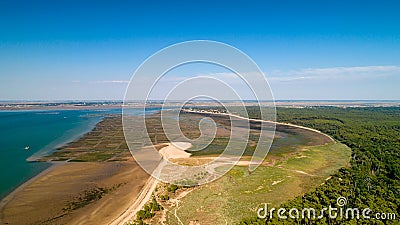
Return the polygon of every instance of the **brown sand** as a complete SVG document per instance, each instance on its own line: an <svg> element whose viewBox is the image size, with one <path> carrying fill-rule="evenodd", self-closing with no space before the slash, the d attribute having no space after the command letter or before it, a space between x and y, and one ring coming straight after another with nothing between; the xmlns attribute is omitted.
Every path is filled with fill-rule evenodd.
<svg viewBox="0 0 400 225"><path fill-rule="evenodd" d="M48 171L37 177L12 194L10 199L1 210L1 222L5 224L108 224L122 213L134 202L145 183L150 176L145 172L134 162L129 162L91 162L67 163L51 167ZM80 203L79 197L85 196L85 192L96 188L105 188L109 190L102 198L91 202L83 207L73 210L63 210L63 208L70 206L71 202Z"/></svg>
<svg viewBox="0 0 400 225"><path fill-rule="evenodd" d="M185 142L172 142L167 146L159 150L159 152L164 158L169 159L184 158L188 158L192 155L191 154L184 151L192 146L191 143Z"/></svg>

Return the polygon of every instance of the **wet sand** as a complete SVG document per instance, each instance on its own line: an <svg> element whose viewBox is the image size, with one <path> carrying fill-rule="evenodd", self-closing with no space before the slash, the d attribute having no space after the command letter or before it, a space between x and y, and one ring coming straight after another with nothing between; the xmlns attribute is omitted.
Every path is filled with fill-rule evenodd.
<svg viewBox="0 0 400 225"><path fill-rule="evenodd" d="M1 224L107 224L111 222L127 209L136 199L140 191L150 176L144 171L133 161L127 162L91 162L65 163L53 166L18 189L3 200L4 205L0 211ZM105 193L97 191L106 189Z"/></svg>
<svg viewBox="0 0 400 225"><path fill-rule="evenodd" d="M57 163L33 179L21 186L9 196L4 199L0 205L0 224L109 224L128 212L134 212L130 210L149 179L149 175L138 166L133 160L125 145L122 145L123 134L121 129L120 118L109 118L96 126L101 130L96 130L67 146L67 148L61 149L45 161L61 158L70 162ZM159 144L155 146L164 157L174 160L186 159L191 155L170 144ZM95 162L71 162L71 159L92 160ZM99 157L103 153L113 152L113 154L106 154L107 158ZM153 126L158 125L158 120L148 123ZM329 136L317 135L324 137L325 141L331 141ZM163 137L157 137L158 142L163 142ZM96 155L92 155L93 150L97 150ZM134 214L130 213L124 221ZM302 130L304 127L295 127ZM307 132L316 132L314 129ZM95 144L89 147L88 144Z"/></svg>

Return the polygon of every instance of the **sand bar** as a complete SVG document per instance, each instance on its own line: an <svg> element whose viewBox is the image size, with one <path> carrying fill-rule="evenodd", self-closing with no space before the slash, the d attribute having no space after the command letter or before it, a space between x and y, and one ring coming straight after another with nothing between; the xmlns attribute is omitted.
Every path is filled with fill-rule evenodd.
<svg viewBox="0 0 400 225"><path fill-rule="evenodd" d="M185 152L185 150L190 148L192 145L191 143L187 142L172 142L167 146L161 149L160 150L159 152L164 158L169 159L184 158L188 158L192 155L189 153Z"/></svg>

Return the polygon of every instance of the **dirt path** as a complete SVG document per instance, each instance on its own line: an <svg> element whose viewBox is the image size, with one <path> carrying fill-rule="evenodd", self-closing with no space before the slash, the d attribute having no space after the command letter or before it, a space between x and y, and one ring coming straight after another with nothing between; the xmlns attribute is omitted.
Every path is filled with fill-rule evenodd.
<svg viewBox="0 0 400 225"><path fill-rule="evenodd" d="M136 201L122 214L111 223L111 225L124 224L131 222L134 218L137 212L142 209L147 202L150 201L152 195L159 181L151 176L141 191ZM312 131L325 136L329 138L331 141L336 142L333 138L326 134L318 130L293 124L262 120L260 119L252 119L232 114L224 113L199 112L184 110L186 112L190 113L209 114L213 114L230 116L250 121L259 122L265 122L294 127L307 130ZM174 145L170 144L159 151L167 158L175 158L174 153L184 156L183 158L189 157L183 153L181 149L174 149ZM177 209L179 206L179 200L189 193L185 193L184 195L180 195L175 199ZM243 165L247 165L251 163L251 161L243 161L238 164ZM157 170L160 172L165 165L166 164L160 164ZM174 214L177 220L181 222L177 214L176 215L176 208ZM184 145L184 148L188 147L189 149L190 145ZM181 142L178 146L182 146Z"/></svg>
<svg viewBox="0 0 400 225"><path fill-rule="evenodd" d="M116 225L120 224L123 225L132 222L137 212L142 209L147 202L151 199L152 194L156 187L158 183L158 180L153 177L150 177L143 188L142 189L139 195L133 204L131 204L127 210L120 215L120 216L110 223L110 225Z"/></svg>
<svg viewBox="0 0 400 225"><path fill-rule="evenodd" d="M155 177L151 176L146 183L142 189L140 193L134 203L129 206L128 209L123 212L120 216L110 223L110 225L123 225L133 221L135 218L137 212L143 208L145 204L151 200L152 195L156 188L159 181ZM160 150L163 154L167 154L169 156L165 158L175 158L174 154L180 156L183 154L184 150L191 147L191 143L178 142L176 143L171 143ZM162 170L167 163L164 159L156 168L154 173L156 177L160 174ZM178 147L175 146L180 146Z"/></svg>
<svg viewBox="0 0 400 225"><path fill-rule="evenodd" d="M176 198L171 201L176 206L174 210L174 215L178 221L179 221L181 225L184 225L183 222L182 222L177 214L177 210L179 209L179 204L180 200L192 191L195 189L189 189L187 190L186 190L179 194Z"/></svg>

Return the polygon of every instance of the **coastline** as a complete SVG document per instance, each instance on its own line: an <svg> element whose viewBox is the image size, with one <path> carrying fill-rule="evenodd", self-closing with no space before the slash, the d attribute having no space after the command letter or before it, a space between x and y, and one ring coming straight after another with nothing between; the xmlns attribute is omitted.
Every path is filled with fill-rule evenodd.
<svg viewBox="0 0 400 225"><path fill-rule="evenodd" d="M146 203L150 201L153 193L156 189L159 180L151 175L146 182L143 188L141 189L139 194L135 200L130 204L128 208L110 223L108 224L113 225L126 224L132 222L135 217L137 212L143 208ZM160 154L164 156L167 160L170 159L183 156L185 157L189 157L188 153L184 154L183 151L191 147L191 143L183 142L171 142L159 149ZM160 164L157 170L161 171L165 164Z"/></svg>
<svg viewBox="0 0 400 225"><path fill-rule="evenodd" d="M293 124L289 123L287 123L272 121L257 119L248 118L241 116L233 114L228 113L224 113L218 112L220 113L210 112L200 112L183 109L181 110L187 113L191 113L207 115L211 114L212 115L221 115L230 116L249 121L258 122L263 122L272 123L278 125L288 126L298 128L315 132L324 136L325 136L331 140L331 141L336 143L336 140L327 134L324 133L318 130L311 128Z"/></svg>
<svg viewBox="0 0 400 225"><path fill-rule="evenodd" d="M142 205L146 204L149 199L157 184L157 181L151 177L147 178L149 179L142 180L143 184L139 190L129 192L125 192L130 196L128 201L126 202L127 206L120 206L116 211L121 213L116 217L109 221L114 224L118 224L117 220L126 222L130 220L139 209L140 211ZM56 168L63 165L69 165L73 164L77 165L80 163L60 162L51 162L51 165L43 171L38 174L19 186L13 191L0 201L0 223L3 223L4 215L3 208L28 186L35 182L40 180L51 173L55 171ZM322 134L328 137L333 141L335 140L327 135L317 130L313 129L292 124L273 122L278 124L300 128L308 130ZM245 119L251 121L261 121L261 120L245 118L240 116L223 113L211 113L214 114L220 114L228 116L233 116L240 119ZM168 143L170 144L161 149L165 150L172 147L172 143ZM90 209L94 207L87 207L86 211L90 213ZM199 112L192 112L187 111L185 112L203 114ZM138 191L137 195L134 194L135 191ZM95 211L99 211L99 208L96 208ZM93 205L98 205L97 203L93 203ZM82 135L76 139L78 139L84 135ZM81 217L80 220L85 221ZM202 113L205 114L212 114L210 113ZM272 122L274 121L264 121L267 122ZM104 116L101 121L104 120Z"/></svg>
<svg viewBox="0 0 400 225"><path fill-rule="evenodd" d="M77 224L107 224L116 218L136 199L139 192L143 187L149 175L144 171L133 161L125 161L123 162L73 162L63 163L50 169L21 187L9 197L7 204L1 210L1 224ZM97 196L94 200L90 196Z"/></svg>
<svg viewBox="0 0 400 225"><path fill-rule="evenodd" d="M45 170L50 166L45 163L36 163L42 157L51 154L61 148L79 139L87 133L91 132L99 122L103 120L106 115L115 113L113 110L106 111L66 110L59 110L55 111L49 110L8 111L0 110L1 113L0 124L3 128L2 148L0 154L2 157L2 169L7 170L8 165L13 171L5 171L6 178L3 182L1 188L0 201L20 186ZM9 133L7 132L9 123L15 122ZM24 148L29 145L29 150L19 151Z"/></svg>
<svg viewBox="0 0 400 225"><path fill-rule="evenodd" d="M72 176L79 174L91 169L110 172L109 167L119 167L122 165L129 166L129 169L119 169L113 173L116 178L112 178L118 183L122 182L121 177L125 177L125 182L129 182L126 178L129 177L130 182L124 184L122 188L118 188L119 195L111 193L73 214L66 221L67 223L80 224L84 224L88 222L99 221L109 224L123 224L131 221L139 210L151 199L152 194L157 186L158 180L150 176L139 167L136 162L132 161L114 162L51 162L51 166L23 184L16 189L0 202L0 224L5 224L4 217L4 208L9 202L13 201L16 197L26 199L22 202L27 201L26 196L27 189L33 189L44 188L44 192L48 189L41 184L48 183L56 193L58 188L55 185L54 177L57 177L67 183L72 181L76 182ZM185 149L190 147L189 143L170 143L167 145L162 144L156 147L161 147L159 150L164 152L169 151L173 154L178 152L174 144L181 145ZM53 193L38 193L36 190L35 196L42 195L42 199L46 195L52 196ZM109 211L106 216L98 216L107 206ZM131 179L137 177L133 171L139 171L141 179ZM112 208L112 214L109 206L113 201L115 205ZM92 178L95 173L88 172ZM56 184L60 186L65 184L58 182ZM20 199L17 205L20 205L21 201ZM56 199L49 198L56 202ZM81 185L78 181L76 185ZM69 172L71 169L76 171ZM136 184L136 188L132 187ZM99 173L104 175L104 172Z"/></svg>
<svg viewBox="0 0 400 225"><path fill-rule="evenodd" d="M34 101L23 100L19 101L0 101L0 110L7 111L30 110L73 110L107 109L140 108L145 104L149 104L142 101L125 103L122 101L109 101L111 100L97 101L93 100L87 101ZM357 99L349 100L331 100L318 99L314 100L275 100L274 105L281 107L297 108L317 106L351 107L387 107L400 106L400 100L355 100ZM148 106L155 107L161 107L166 104L172 107L179 107L182 105L178 102L164 102L161 100L150 103ZM210 106L210 102L206 103L202 101L193 103L197 106ZM242 104L242 102L234 101L225 101L225 103L233 106ZM259 104L252 101L243 101L248 106L256 106ZM270 106L272 101L261 101L260 103L265 106ZM214 106L218 106L218 104L214 104Z"/></svg>
<svg viewBox="0 0 400 225"><path fill-rule="evenodd" d="M24 182L17 186L0 200L0 224L4 224L3 219L3 210L7 205L10 202L22 191L28 186L39 179L55 170L59 166L67 164L69 162L64 162L50 161L42 162L36 161L46 155L48 155L60 148L67 146L68 144L78 140L88 133L94 130L98 123L102 122L106 117L106 115L98 115L99 118L97 120L91 121L87 125L85 129L78 133L56 144L52 145L52 143L57 141L57 139L45 146L40 150L36 152L25 160L30 163L45 163L50 164L48 167L41 171L37 174L29 178ZM26 110L29 111L37 111L34 109L32 110ZM69 110L68 108L63 110ZM50 149L47 152L46 149Z"/></svg>
<svg viewBox="0 0 400 225"><path fill-rule="evenodd" d="M71 130L67 130L62 136L58 137L27 158L25 160L29 163L51 163L48 167L40 171L14 187L0 199L0 202L8 198L8 196L20 189L21 189L34 180L38 178L51 168L58 164L64 162L52 161L37 161L46 156L50 155L58 150L68 146L70 144L76 142L95 129L98 124L111 115L118 115L114 113L107 110L116 110L123 109L119 106L112 105L106 106L98 105L100 106L75 106L77 107L70 106L62 107L58 106L54 107L46 107L19 109L9 110L5 110L0 107L0 112L14 112L16 111L21 112L25 111L30 112L49 112L58 110L62 111L77 110L106 110L105 112L100 111L92 115L84 126ZM3 207L0 203L0 210Z"/></svg>
<svg viewBox="0 0 400 225"><path fill-rule="evenodd" d="M230 114L223 114L223 115L235 117L239 119L244 119L249 121L260 122L267 122L288 127L298 128L300 130L308 131L308 133L315 133L315 136L322 136L325 143L320 146L329 146L329 144L338 144L337 141L328 135L318 130L307 127L296 125L294 124L277 122L260 120L256 119L252 119ZM300 177L302 176L306 176L310 177L314 180L314 177L319 175L310 174L301 170L293 170L292 172L296 174ZM173 214L178 221L182 224L184 224L177 215L178 204L181 197L178 196L177 199L171 199L176 203ZM159 219L155 220L157 224L161 222L164 224L166 211L162 211L163 215L159 216ZM251 161L241 161L236 165L241 166L249 166ZM186 164L188 157L185 155L181 155L184 157L164 157L169 158L173 160L176 159L185 159ZM191 159L208 159L213 160L213 157L195 156ZM126 216L121 215L121 220L116 220L118 221L131 222ZM277 185L275 184L282 182L282 180L279 181L274 181L271 186ZM205 113L197 113L199 114L208 115L212 113L203 112ZM134 218L135 214L133 212L128 215ZM160 153L167 149L168 146L160 150ZM273 164L263 164L269 167L273 166ZM135 207L136 203L132 203L131 207ZM212 114L220 115L223 113L213 113ZM177 152L176 156L180 156L180 152ZM150 190L141 190L147 192ZM153 218L150 224L153 224ZM298 195L302 194L302 192L299 192ZM146 204L146 202L142 202L142 204ZM114 224L119 224L118 222ZM292 156L295 157L295 155Z"/></svg>
<svg viewBox="0 0 400 225"><path fill-rule="evenodd" d="M44 162L51 163L49 167L29 179L17 187L3 198L0 202L0 224L30 223L39 224L51 222L73 224L101 223L100 221L112 222L134 202L148 180L149 176L133 159L128 149L123 147L121 142L123 135L119 116L103 116L99 122L85 133L79 135L75 139L64 144L68 151L74 152L75 148L69 145L84 144L80 147L86 150L86 154L90 154L106 146L117 144L115 155L110 155L107 161L100 158L92 158L82 162L66 161L55 161L51 156ZM87 202L78 208L65 211L72 204L77 201L82 201L88 193L92 193L93 190L101 194L97 200ZM99 141L100 147L92 149L83 143L89 138L94 138ZM115 141L103 143L103 138ZM106 128L113 124L111 131ZM115 131L119 131L116 137ZM83 153L78 149L79 154ZM103 150L109 151L114 149ZM20 217L23 213L24 217Z"/></svg>
<svg viewBox="0 0 400 225"><path fill-rule="evenodd" d="M3 199L0 200L0 224L4 224L3 221L3 211L4 207L6 207L9 202L13 200L18 193L19 193L26 187L30 184L47 174L54 170L57 167L62 164L64 164L64 162L47 162L51 164L50 166L36 175L32 177L17 187L3 198Z"/></svg>
<svg viewBox="0 0 400 225"><path fill-rule="evenodd" d="M90 121L82 130L77 133L72 134L70 137L65 138L65 140L59 140L58 142L58 139L63 139L63 136L60 137L51 142L38 151L36 152L26 159L27 162L36 162L36 161L44 156L49 155L56 151L60 148L67 146L68 144L80 139L81 138L86 134L90 132L95 128L97 124L103 120L107 116L100 116L99 114L99 118L95 121L93 116L93 121ZM71 130L66 132L70 134Z"/></svg>

